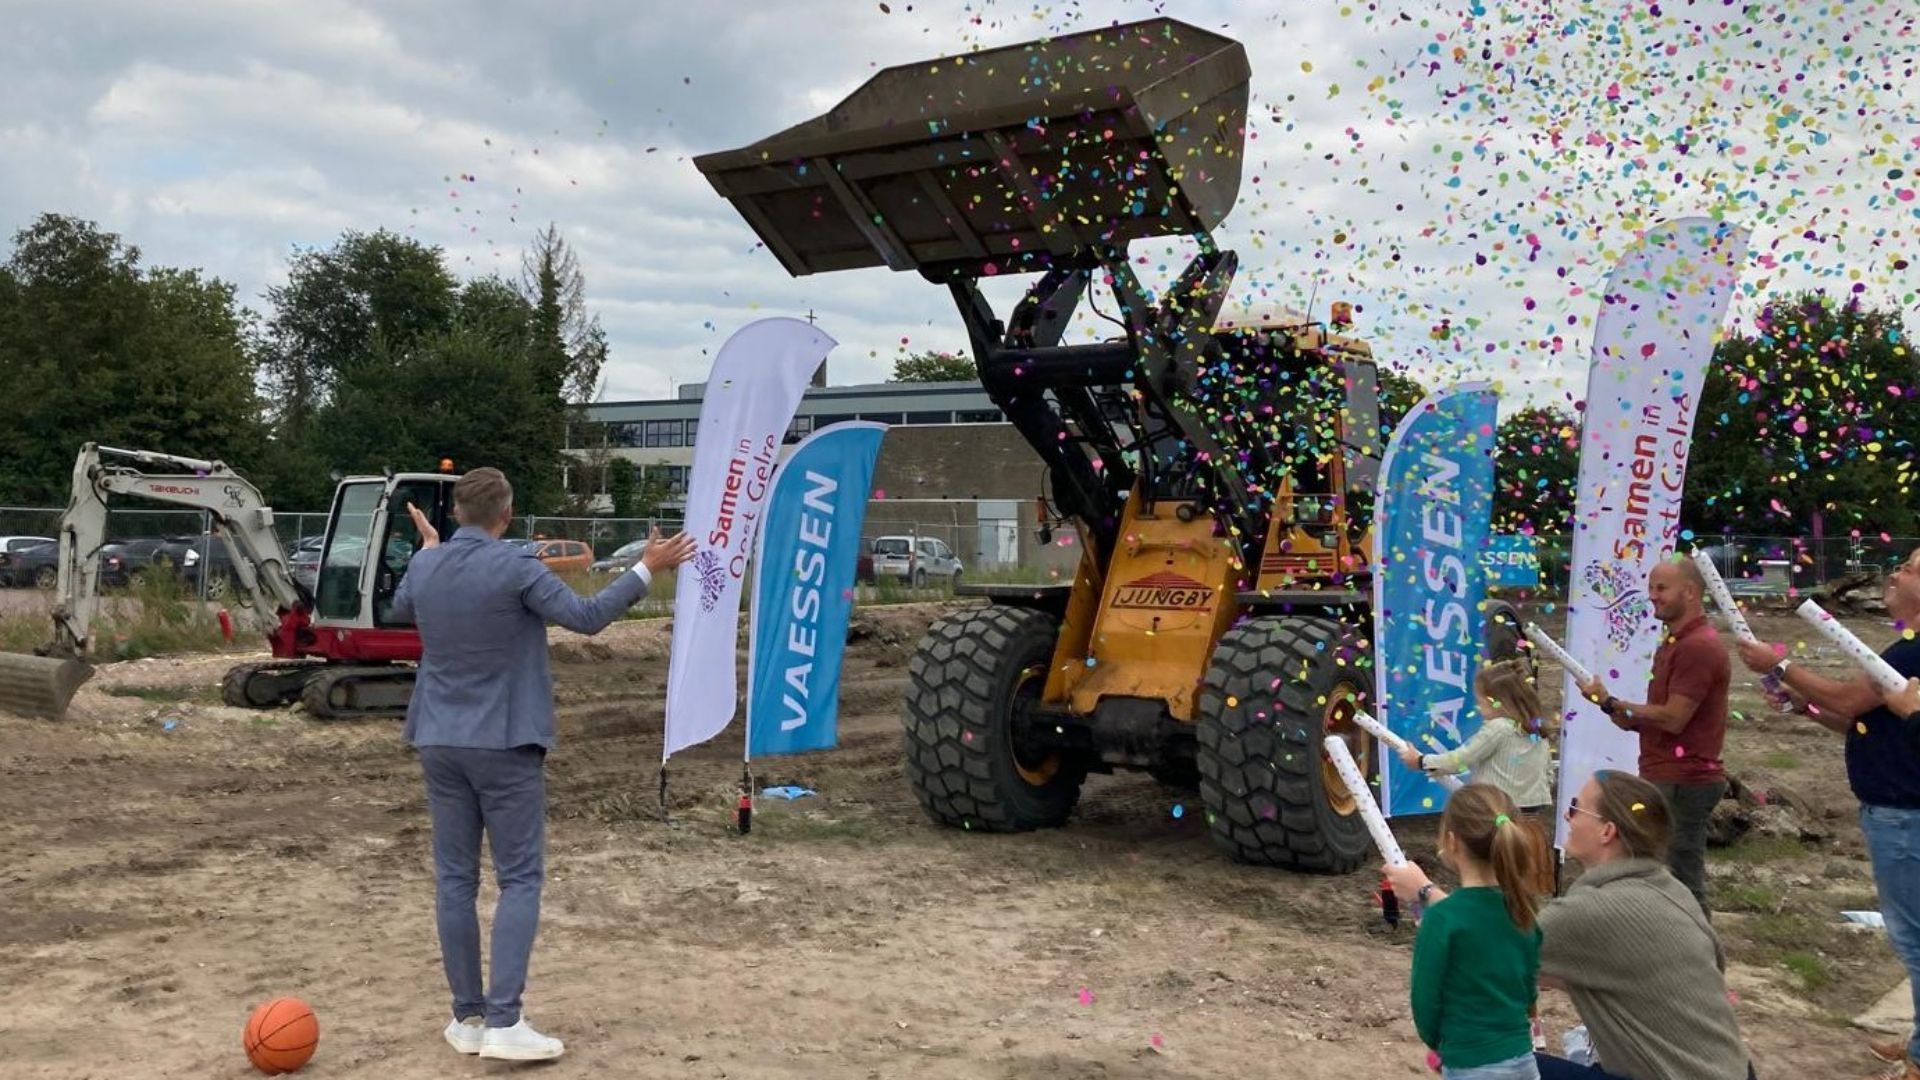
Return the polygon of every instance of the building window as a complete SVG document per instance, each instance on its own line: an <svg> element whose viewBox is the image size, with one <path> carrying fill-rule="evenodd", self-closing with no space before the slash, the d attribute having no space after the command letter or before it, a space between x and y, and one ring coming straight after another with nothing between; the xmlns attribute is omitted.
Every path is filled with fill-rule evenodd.
<svg viewBox="0 0 1920 1080"><path fill-rule="evenodd" d="M919 412L908 412L905 417L905 423L911 425L944 425L953 423L953 413L949 411L921 411Z"/></svg>
<svg viewBox="0 0 1920 1080"><path fill-rule="evenodd" d="M641 424L636 422L615 422L605 425L607 445L622 447L637 447L642 444L643 428Z"/></svg>
<svg viewBox="0 0 1920 1080"><path fill-rule="evenodd" d="M814 417L809 416L796 416L790 424L782 440L784 444L794 444L808 436L813 430Z"/></svg>
<svg viewBox="0 0 1920 1080"><path fill-rule="evenodd" d="M677 447L685 445L683 434L683 420L654 420L646 422L645 445L650 448L665 447Z"/></svg>
<svg viewBox="0 0 1920 1080"><path fill-rule="evenodd" d="M684 420L684 445L691 447L695 444L695 439L699 422L697 418Z"/></svg>
<svg viewBox="0 0 1920 1080"><path fill-rule="evenodd" d="M853 420L857 418L854 414L822 414L812 417L815 430L836 423Z"/></svg>
<svg viewBox="0 0 1920 1080"><path fill-rule="evenodd" d="M1004 415L997 410L960 410L955 413L955 422L964 424L969 423L997 423L1004 422Z"/></svg>
<svg viewBox="0 0 1920 1080"><path fill-rule="evenodd" d="M860 413L858 419L865 421L869 421L892 425L898 425L902 423L902 414L898 412L886 412L882 413Z"/></svg>

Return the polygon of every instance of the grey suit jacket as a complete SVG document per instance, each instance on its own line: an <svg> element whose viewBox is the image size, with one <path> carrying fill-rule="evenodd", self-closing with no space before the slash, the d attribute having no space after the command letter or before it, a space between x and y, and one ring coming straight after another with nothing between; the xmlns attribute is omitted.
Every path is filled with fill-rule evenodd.
<svg viewBox="0 0 1920 1080"><path fill-rule="evenodd" d="M423 550L413 556L394 599L393 618L416 623L424 648L403 734L412 745L508 749L529 745L551 748L555 740L553 699L546 628L549 621L583 634L598 633L648 592L643 571L624 573L594 597L582 597L531 554L494 539L481 529L462 527L439 546Z"/></svg>

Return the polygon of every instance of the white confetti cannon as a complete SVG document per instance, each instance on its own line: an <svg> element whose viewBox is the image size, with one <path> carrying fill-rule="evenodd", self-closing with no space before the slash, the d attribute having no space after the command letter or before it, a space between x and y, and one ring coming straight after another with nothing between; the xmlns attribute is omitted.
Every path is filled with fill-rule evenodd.
<svg viewBox="0 0 1920 1080"><path fill-rule="evenodd" d="M1353 717L1354 723L1397 752L1415 749L1408 741L1390 730L1375 718L1363 711L1356 711ZM1457 790L1464 785L1455 775L1429 774L1449 792Z"/></svg>
<svg viewBox="0 0 1920 1080"><path fill-rule="evenodd" d="M1583 686L1593 680L1592 674L1544 631L1535 624L1528 623L1523 631L1531 642L1554 659Z"/></svg>
<svg viewBox="0 0 1920 1080"><path fill-rule="evenodd" d="M1808 600L1797 609L1797 614L1850 657L1864 670L1875 687L1883 692L1889 692L1903 688L1908 680L1814 601Z"/></svg>
<svg viewBox="0 0 1920 1080"><path fill-rule="evenodd" d="M1712 559L1705 551L1695 547L1691 554L1692 559L1699 570L1714 601L1726 618L1733 633L1742 643L1754 643L1758 640L1734 600Z"/></svg>
<svg viewBox="0 0 1920 1080"><path fill-rule="evenodd" d="M1351 794L1370 834L1385 862L1393 866L1405 865L1407 861L1401 848L1391 831L1343 738L1337 735L1328 735L1324 741L1325 749Z"/></svg>

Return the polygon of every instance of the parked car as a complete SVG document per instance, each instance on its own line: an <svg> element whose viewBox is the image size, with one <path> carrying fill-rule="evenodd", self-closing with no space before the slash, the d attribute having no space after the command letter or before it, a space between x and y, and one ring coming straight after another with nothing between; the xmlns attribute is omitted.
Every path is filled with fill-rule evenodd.
<svg viewBox="0 0 1920 1080"><path fill-rule="evenodd" d="M32 584L31 578L23 576L16 579L9 557L10 554L45 545L58 543L53 538L32 536L0 536L0 586Z"/></svg>
<svg viewBox="0 0 1920 1080"><path fill-rule="evenodd" d="M289 574L296 583L302 585L310 592L316 589L324 539L323 535L300 538L288 551Z"/></svg>
<svg viewBox="0 0 1920 1080"><path fill-rule="evenodd" d="M862 543L858 554L856 566L856 582L861 583L875 583L874 555L872 541Z"/></svg>
<svg viewBox="0 0 1920 1080"><path fill-rule="evenodd" d="M594 555L591 547L583 542L534 538L509 542L533 555L550 568L558 572L590 570L594 562Z"/></svg>
<svg viewBox="0 0 1920 1080"><path fill-rule="evenodd" d="M595 560L590 567L591 573L606 574L617 574L627 571L637 564L648 545L648 540L642 539L621 546L608 556Z"/></svg>
<svg viewBox="0 0 1920 1080"><path fill-rule="evenodd" d="M58 582L59 546L58 541L46 540L8 552L0 556L0 572L4 572L6 582L20 586L33 586L48 590L55 588ZM99 555L100 569L99 584L104 587L119 587L128 584L130 574L125 559L109 545L102 545Z"/></svg>
<svg viewBox="0 0 1920 1080"><path fill-rule="evenodd" d="M944 578L951 584L958 584L963 571L962 565L945 542L928 537L882 536L874 541L872 547L872 569L876 578L892 578L910 583L914 587L924 587L932 580Z"/></svg>

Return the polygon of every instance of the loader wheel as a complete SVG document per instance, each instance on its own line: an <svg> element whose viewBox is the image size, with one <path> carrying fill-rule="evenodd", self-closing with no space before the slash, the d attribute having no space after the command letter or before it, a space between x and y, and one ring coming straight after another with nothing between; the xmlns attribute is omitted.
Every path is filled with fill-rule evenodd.
<svg viewBox="0 0 1920 1080"><path fill-rule="evenodd" d="M909 664L910 681L904 717L907 779L924 810L935 823L991 832L1014 832L1064 825L1077 801L1087 766L1058 751L1037 750L1024 744L1025 714L1040 699L1059 629L1058 619L1042 611L994 606L950 616L932 625Z"/></svg>
<svg viewBox="0 0 1920 1080"><path fill-rule="evenodd" d="M1326 755L1322 741L1328 734L1341 734L1364 771L1372 771L1373 741L1350 721L1369 679L1355 632L1334 619L1267 616L1252 618L1223 636L1215 649L1199 695L1197 735L1201 798L1215 842L1238 861L1325 873L1348 873L1362 865L1370 855L1370 840L1356 803Z"/></svg>

